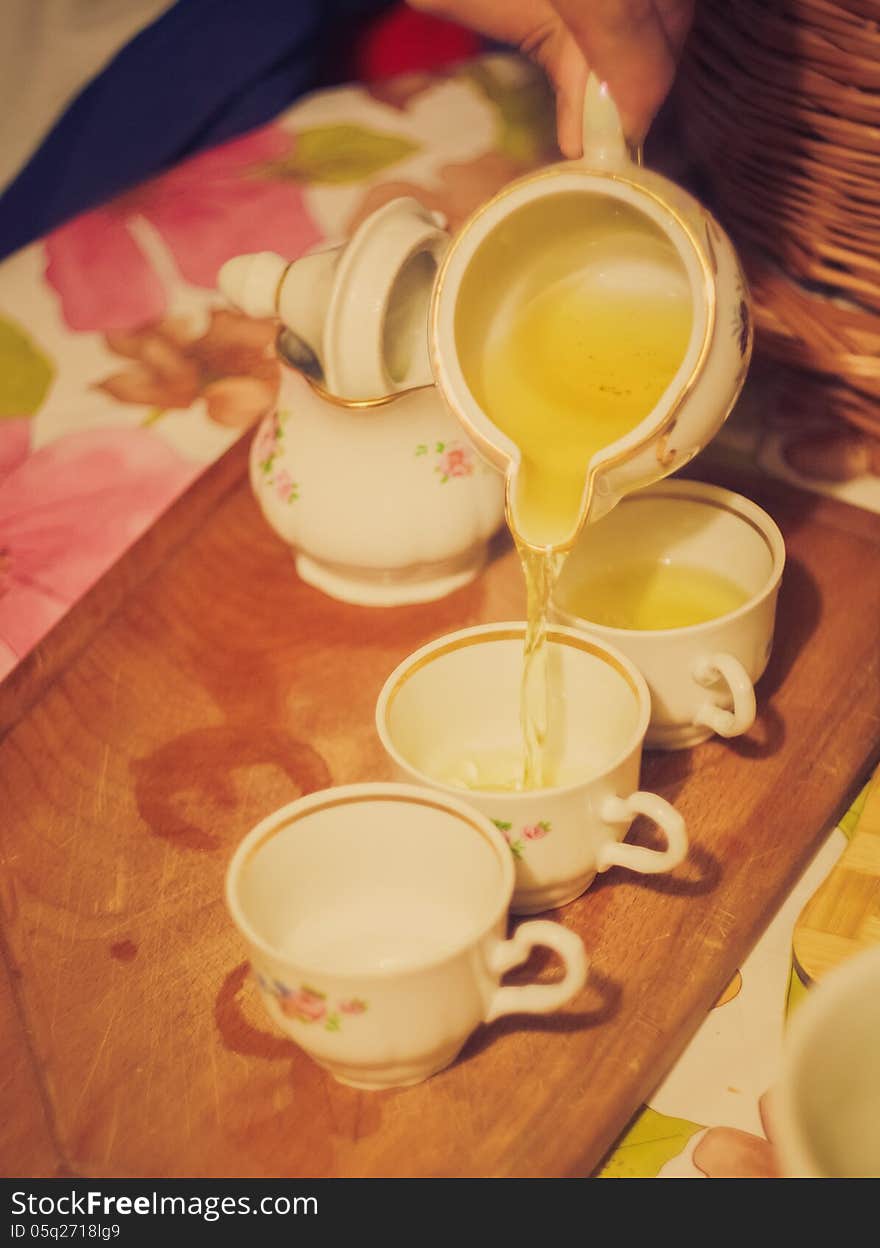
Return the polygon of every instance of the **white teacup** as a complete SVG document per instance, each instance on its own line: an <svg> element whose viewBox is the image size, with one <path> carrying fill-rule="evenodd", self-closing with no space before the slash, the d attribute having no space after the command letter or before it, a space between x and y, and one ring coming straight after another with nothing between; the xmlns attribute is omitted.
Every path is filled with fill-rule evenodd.
<svg viewBox="0 0 880 1248"><path fill-rule="evenodd" d="M450 1064L477 1025L511 1013L550 1013L575 997L585 982L588 964L581 939L558 924L541 920L521 925L510 940L504 938L514 878L509 848L491 822L463 802L409 785L360 783L321 791L285 806L262 821L240 844L227 871L227 904L246 943L269 1016L338 1081L369 1090L417 1083ZM526 960L536 945L555 950L566 968L560 983L500 987L502 975Z"/></svg>
<svg viewBox="0 0 880 1248"><path fill-rule="evenodd" d="M787 1177L880 1178L880 946L860 953L835 969L813 988L794 1014L786 1040L781 1080L770 1104L772 1136L782 1171Z"/></svg>
<svg viewBox="0 0 880 1248"><path fill-rule="evenodd" d="M462 796L503 831L516 866L516 883L511 909L522 915L560 906L582 894L598 873L618 864L640 873L660 873L676 867L688 853L683 817L659 795L638 791L642 745L650 714L650 697L643 677L622 654L569 628L552 628L548 633L548 670L553 696L546 755L554 785L525 791L493 791L504 770L514 773L522 758L520 695L525 623L483 625L448 635L418 650L395 669L381 691L376 710L377 730L398 778ZM645 814L663 830L667 847L658 851L621 843L637 814Z"/></svg>
<svg viewBox="0 0 880 1248"><path fill-rule="evenodd" d="M645 743L648 747L672 749L691 746L714 734L734 738L750 729L756 714L754 686L767 665L772 646L777 598L785 559L784 540L775 522L758 506L739 494L708 484L678 479L655 484L622 500L615 510L584 530L566 562L553 596L552 617L615 646L632 660L646 678L651 694L652 712ZM741 592L741 605L705 622L671 628L649 629L609 626L577 613L568 603L578 586L622 567L636 559L640 568L649 564L670 565L722 575Z"/></svg>

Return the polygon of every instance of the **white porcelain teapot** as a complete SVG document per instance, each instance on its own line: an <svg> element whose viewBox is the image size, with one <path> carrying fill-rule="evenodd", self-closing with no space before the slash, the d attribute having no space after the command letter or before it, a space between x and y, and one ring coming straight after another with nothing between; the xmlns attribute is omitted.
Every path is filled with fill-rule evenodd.
<svg viewBox="0 0 880 1248"><path fill-rule="evenodd" d="M667 273L687 287L692 315L690 337L680 364L656 404L631 431L595 454L584 468L584 488L576 524L553 546L568 550L587 520L594 521L610 510L624 494L665 477L692 459L716 434L740 394L750 359L753 335L746 282L733 246L719 224L692 196L666 178L642 167L626 144L616 108L605 87L591 75L585 97L583 158L556 163L509 184L463 224L444 256L433 290L429 334L436 384L475 444L507 477L507 523L522 538L518 514L519 448L491 421L480 398L484 345L550 247L558 257L569 244L573 253L596 243L606 279L630 284L637 291ZM607 227L610 206L618 208L621 221L619 239ZM592 236L601 217L605 234Z"/></svg>
<svg viewBox="0 0 880 1248"><path fill-rule="evenodd" d="M346 244L315 252L291 263L271 253L237 257L222 267L218 286L230 301L252 316L275 316L279 322L277 350L283 373L277 405L261 424L251 446L250 473L253 490L267 522L293 549L300 578L336 599L361 605L391 606L437 599L471 581L484 566L488 540L504 523L504 477L479 456L434 386L427 351L427 309L439 260L449 240L439 221L412 199L399 199L373 213Z"/></svg>

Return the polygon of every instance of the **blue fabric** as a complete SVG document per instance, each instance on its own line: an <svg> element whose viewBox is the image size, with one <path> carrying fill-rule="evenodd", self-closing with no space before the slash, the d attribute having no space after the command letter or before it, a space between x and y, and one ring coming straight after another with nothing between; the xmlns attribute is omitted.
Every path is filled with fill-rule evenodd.
<svg viewBox="0 0 880 1248"><path fill-rule="evenodd" d="M70 105L35 154L0 198L0 257L9 254L73 216L103 202L136 183L173 165L186 155L252 129L278 115L294 99L317 85L329 60L345 52L362 17L386 7L388 0L180 0L127 44Z"/></svg>

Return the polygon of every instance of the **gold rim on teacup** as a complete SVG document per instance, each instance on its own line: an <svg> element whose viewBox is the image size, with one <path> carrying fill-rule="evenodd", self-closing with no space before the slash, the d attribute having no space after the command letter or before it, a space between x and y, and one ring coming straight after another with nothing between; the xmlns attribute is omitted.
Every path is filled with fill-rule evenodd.
<svg viewBox="0 0 880 1248"><path fill-rule="evenodd" d="M227 868L225 889L227 906L238 929L248 942L270 959L284 959L284 953L265 939L255 928L246 914L238 895L241 881L250 861L273 839L295 825L322 811L345 805L397 802L429 808L452 816L480 835L491 847L499 868L499 888L497 901L493 901L490 918L466 938L435 955L414 960L412 964L366 970L313 968L296 959L299 969L305 974L328 981L351 978L385 980L442 964L459 955L478 939L489 933L507 915L514 888L515 874L506 842L491 821L452 793L448 798L420 786L389 781L360 783L329 788L300 798L271 813L253 828L239 844Z"/></svg>
<svg viewBox="0 0 880 1248"><path fill-rule="evenodd" d="M388 724L394 701L409 680L434 662L462 649L502 641L524 642L527 624L518 620L504 623L475 626L435 640L415 651L398 665L387 678L377 700L375 718L379 738L390 758L405 770L413 770L413 765L396 746ZM614 647L598 639L591 639L567 626L550 625L546 633L546 643L569 647L599 659L614 670L626 683L638 706L638 720L624 747L603 766L603 771L610 772L623 763L644 738L650 719L650 694L646 681L633 663ZM579 788L584 783L582 778L562 785L542 786L537 792L550 796ZM430 786L453 797L462 793L462 787L431 777ZM468 791L478 794L486 791L476 787Z"/></svg>
<svg viewBox="0 0 880 1248"><path fill-rule="evenodd" d="M763 540L772 561L771 571L764 585L739 606L718 616L693 624L661 629L635 629L599 623L569 610L554 596L552 606L554 616L568 627L587 630L593 629L625 639L637 636L660 638L671 636L687 636L706 630L707 626L737 620L758 606L777 590L784 570L786 558L785 545L781 531L769 514L748 498L726 488L684 479L676 479L656 483L621 500L619 507L656 500L669 501L676 500L713 508L728 513L751 528Z"/></svg>

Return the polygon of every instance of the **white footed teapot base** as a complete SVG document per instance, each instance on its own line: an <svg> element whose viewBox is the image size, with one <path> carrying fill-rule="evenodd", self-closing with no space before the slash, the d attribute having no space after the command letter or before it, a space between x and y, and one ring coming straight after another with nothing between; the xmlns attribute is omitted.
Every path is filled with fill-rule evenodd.
<svg viewBox="0 0 880 1248"><path fill-rule="evenodd" d="M440 599L470 583L482 570L486 561L487 543L480 543L462 556L429 564L420 564L394 571L378 571L321 562L304 553L294 552L297 573L303 581L334 599L354 605L378 607L390 607L423 603Z"/></svg>

